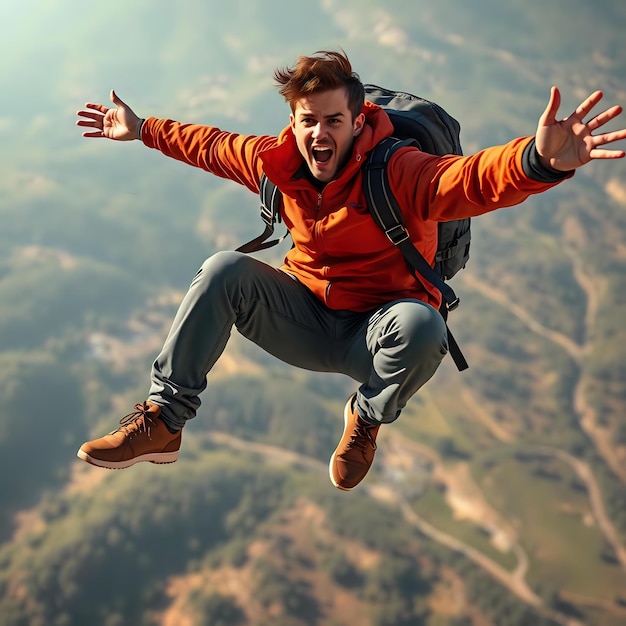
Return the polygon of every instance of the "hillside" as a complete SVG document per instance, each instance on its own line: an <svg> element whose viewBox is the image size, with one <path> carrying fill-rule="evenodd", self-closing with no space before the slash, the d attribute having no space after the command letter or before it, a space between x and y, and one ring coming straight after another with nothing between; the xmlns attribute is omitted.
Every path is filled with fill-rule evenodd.
<svg viewBox="0 0 626 626"><path fill-rule="evenodd" d="M554 83L562 89L564 116L592 90L603 88L607 104L626 104L626 6L623 2L452 0L375 3L371 0L260 3L255 0L109 3L25 1L0 4L0 366L4 374L0 388L0 626L345 626L356 623L371 626L618 626L626 622L626 301L626 162L592 163L565 184L520 206L474 220L470 265L453 280L462 303L449 322L471 365L462 375L447 361L394 425L381 430L375 466L362 487L349 494L337 492L328 482L327 463L342 428L341 411L355 384L345 377L294 370L261 352L235 333L209 380L198 417L186 427L181 460L172 466L140 466L124 472L99 471L76 460L75 451L85 439L107 432L147 393L149 370L182 296L202 260L219 249L231 249L261 231L256 199L240 187L176 163L143 146L82 139L74 115L88 101L105 102L111 87L140 114L211 124L246 133L279 133L289 114L271 82L272 71L304 53L342 46L364 81L417 93L441 104L461 122L465 153L533 132ZM258 255L277 264L288 245Z"/></svg>

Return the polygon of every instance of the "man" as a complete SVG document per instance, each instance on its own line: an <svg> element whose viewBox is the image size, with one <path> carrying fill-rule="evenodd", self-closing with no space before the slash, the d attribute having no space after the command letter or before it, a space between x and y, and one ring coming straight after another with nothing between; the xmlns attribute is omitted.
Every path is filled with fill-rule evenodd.
<svg viewBox="0 0 626 626"><path fill-rule="evenodd" d="M370 217L362 189L361 168L371 149L394 130L384 110L364 100L364 88L343 52L319 52L309 57L300 57L293 67L276 70L274 77L291 109L290 124L277 136L246 136L207 126L183 124L167 119L141 119L112 91L113 108L89 103L79 114L84 137L103 137L120 141L138 140L168 156L242 184L256 194L263 171L283 192L282 218L295 242L279 270L238 252L218 252L201 266L181 304L161 352L153 363L149 398L121 421L118 431L82 445L77 456L91 464L108 468L124 468L142 460L165 464L177 460L184 424L195 415L210 371L225 347L232 328L280 359L297 367L346 374L361 384L345 405L343 435L329 462L330 481L341 490L351 490L365 477L373 461L379 427L397 419L410 397L431 378L448 349L446 327L438 311L441 294L427 282L416 280L407 270L403 258ZM603 145L626 138L626 129L592 135L622 112L617 105L584 121L603 96L595 91L568 118L557 122L560 92L553 87L548 105L540 119L535 137L519 138L503 146L489 148L469 157L436 157L412 148L400 149L388 163L389 182L403 212L412 241L431 262L437 246L437 222L475 216L523 201L573 175L573 170L594 159L622 158L624 151L604 149Z"/></svg>

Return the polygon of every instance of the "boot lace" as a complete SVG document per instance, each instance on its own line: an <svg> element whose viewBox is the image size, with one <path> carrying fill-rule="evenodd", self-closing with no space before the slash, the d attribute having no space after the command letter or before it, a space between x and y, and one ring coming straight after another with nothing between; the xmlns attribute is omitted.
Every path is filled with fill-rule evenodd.
<svg viewBox="0 0 626 626"><path fill-rule="evenodd" d="M134 411L121 418L120 423L120 430L124 430L129 436L133 436L142 431L146 432L149 439L151 438L151 426L154 422L153 418L149 415L146 403L141 404L137 403L134 407Z"/></svg>
<svg viewBox="0 0 626 626"><path fill-rule="evenodd" d="M364 451L369 443L374 451L378 448L375 440L371 433L372 426L363 425L357 421L354 430L346 447L349 448L362 448Z"/></svg>

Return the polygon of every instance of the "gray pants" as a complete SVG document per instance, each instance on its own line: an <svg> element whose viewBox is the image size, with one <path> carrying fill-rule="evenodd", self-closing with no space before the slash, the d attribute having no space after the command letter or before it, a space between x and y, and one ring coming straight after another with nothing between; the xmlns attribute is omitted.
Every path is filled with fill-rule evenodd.
<svg viewBox="0 0 626 626"><path fill-rule="evenodd" d="M314 371L342 373L361 383L357 395L357 409L363 418L373 423L395 421L409 399L434 373L448 350L446 327L441 315L428 304L412 299L394 301L366 313L330 310L304 286L288 274L242 253L221 251L205 261L195 277L176 315L163 348L153 365L149 400L162 406L162 418L172 428L180 428L195 415L200 403L199 396L207 386L206 376L224 350L234 325L241 334L287 364Z"/></svg>

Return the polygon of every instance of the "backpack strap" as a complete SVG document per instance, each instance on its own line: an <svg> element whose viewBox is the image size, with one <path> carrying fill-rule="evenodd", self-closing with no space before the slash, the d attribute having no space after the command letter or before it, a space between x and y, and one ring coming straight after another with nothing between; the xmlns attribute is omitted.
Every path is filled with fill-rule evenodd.
<svg viewBox="0 0 626 626"><path fill-rule="evenodd" d="M453 290L430 265L412 243L405 227L402 212L390 188L387 171L387 163L395 151L405 146L417 146L416 142L411 139L400 140L393 138L387 138L379 143L370 153L364 168L363 184L369 207L374 218L393 244L399 248L405 257L413 273L417 272L422 277L441 291L448 311L455 309L459 303L459 299Z"/></svg>
<svg viewBox="0 0 626 626"><path fill-rule="evenodd" d="M265 226L264 231L258 236L237 248L236 251L246 253L253 252L269 248L282 242L290 232L287 230L283 236L269 241L265 241L274 233L274 224L281 221L280 212L280 206L282 199L282 194L263 172L260 182L260 214Z"/></svg>
<svg viewBox="0 0 626 626"><path fill-rule="evenodd" d="M460 300L453 290L431 266L413 244L405 227L401 210L390 188L387 171L387 163L394 152L403 147L417 145L416 141L411 139L400 140L393 138L387 138L380 142L370 153L364 167L363 176L363 186L369 209L373 217L393 244L398 247L404 256L411 273L419 280L424 279L441 291L444 300L440 311L446 321L447 313L458 306ZM468 364L446 323L450 353L457 367L461 371L468 368Z"/></svg>

